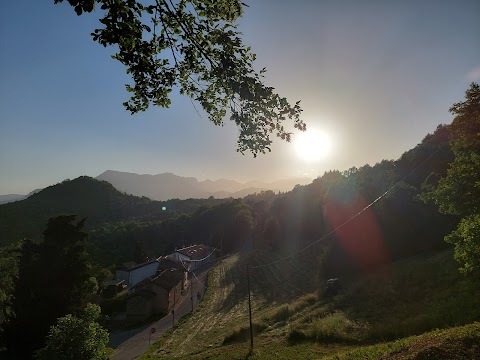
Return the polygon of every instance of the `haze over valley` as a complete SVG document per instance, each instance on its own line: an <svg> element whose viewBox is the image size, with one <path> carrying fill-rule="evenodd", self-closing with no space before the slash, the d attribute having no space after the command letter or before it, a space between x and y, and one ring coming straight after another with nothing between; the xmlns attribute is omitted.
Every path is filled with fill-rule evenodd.
<svg viewBox="0 0 480 360"><path fill-rule="evenodd" d="M125 193L137 196L144 196L154 200L160 200L198 198L198 199L212 197L220 199L227 198L242 198L248 195L268 190L276 192L284 192L292 190L297 185L306 185L313 180L307 177L284 179L269 183L258 181L250 181L243 183L233 180L224 179L199 181L193 177L184 177L169 173L165 173L153 175L147 174L138 174L111 170L107 170L95 178L111 183L118 190ZM0 195L0 204L22 200L41 190L37 189L26 195L16 194L10 194Z"/></svg>
<svg viewBox="0 0 480 360"><path fill-rule="evenodd" d="M207 180L199 181L193 177L184 177L169 173L158 174L156 175L130 173L108 170L96 177L98 180L104 180L110 183L118 190L130 194L138 196L145 196L151 199L156 200L199 198L207 198L211 196L218 198L242 198L250 194L258 193L262 191L270 190L276 192L283 192L292 190L297 185L305 185L311 182L312 178L295 178L276 181L277 182L268 183L257 181L250 181L245 183L241 183L234 180L221 179L217 180Z"/></svg>

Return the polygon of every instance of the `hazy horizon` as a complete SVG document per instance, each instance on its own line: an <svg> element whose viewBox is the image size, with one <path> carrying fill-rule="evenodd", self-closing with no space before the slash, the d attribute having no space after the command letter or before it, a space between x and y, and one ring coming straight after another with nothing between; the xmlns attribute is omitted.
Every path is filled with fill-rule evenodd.
<svg viewBox="0 0 480 360"><path fill-rule="evenodd" d="M78 177L83 176L89 176L93 178L99 177L108 171L112 171L121 173L125 173L137 175L147 175L154 176L166 174L170 174L186 178L194 178L198 181L201 182L209 180L214 181L218 181L225 180L229 181L232 180L237 182L243 185L247 184L251 182L259 182L267 184L290 180L305 180L309 182L313 181L315 179L307 176L302 177L300 176L294 177L296 176L275 179L268 181L261 180L255 179L251 179L243 181L235 180L237 179L223 177L219 178L210 178L208 177L202 178L192 175L183 175L174 173L167 171L159 173L137 173L129 171L120 171L112 169L108 169L96 175L90 175L80 174L77 176L70 178L65 178L52 183L47 184L35 187L25 192L20 192L0 193L0 195L28 195L30 192L60 183L65 180L72 180Z"/></svg>

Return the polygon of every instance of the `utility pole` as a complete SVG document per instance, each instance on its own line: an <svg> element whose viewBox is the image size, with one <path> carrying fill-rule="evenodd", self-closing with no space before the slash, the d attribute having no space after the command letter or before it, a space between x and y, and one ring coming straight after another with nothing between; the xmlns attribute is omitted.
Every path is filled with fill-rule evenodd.
<svg viewBox="0 0 480 360"><path fill-rule="evenodd" d="M223 229L221 234L220 250L220 256L223 256L223 240L224 232Z"/></svg>
<svg viewBox="0 0 480 360"><path fill-rule="evenodd" d="M174 288L174 299L172 313L172 328L174 328L175 322L175 311L176 295L176 285Z"/></svg>
<svg viewBox="0 0 480 360"><path fill-rule="evenodd" d="M191 304L191 310L193 314L194 308L193 291L193 281L194 277L193 276L193 272L191 275L190 284L190 288Z"/></svg>
<svg viewBox="0 0 480 360"><path fill-rule="evenodd" d="M249 313L250 333L250 352L253 352L253 333L252 320L251 301L250 289L249 272L249 265L247 265L247 277L248 297L248 301Z"/></svg>

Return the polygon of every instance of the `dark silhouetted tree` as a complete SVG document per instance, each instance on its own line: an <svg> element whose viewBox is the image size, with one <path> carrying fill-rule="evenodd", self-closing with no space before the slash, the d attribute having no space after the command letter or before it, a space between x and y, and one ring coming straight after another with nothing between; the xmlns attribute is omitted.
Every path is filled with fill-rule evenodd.
<svg viewBox="0 0 480 360"><path fill-rule="evenodd" d="M247 241L251 239L252 231L254 227L254 220L250 208L244 207L239 211L235 214L234 221L234 233L237 237L237 244L242 244L243 248L247 245Z"/></svg>
<svg viewBox="0 0 480 360"><path fill-rule="evenodd" d="M6 328L7 348L18 358L27 359L32 357L34 351L42 347L49 329L59 317L72 313L83 306L86 295L92 291L90 279L91 275L90 266L86 251L86 242L87 234L82 231L85 219L77 223L74 215L57 217L50 219L44 232L44 240L40 245L27 240L23 242L19 264L19 274L14 293L14 299L12 306L15 316L9 319Z"/></svg>
<svg viewBox="0 0 480 360"><path fill-rule="evenodd" d="M263 235L264 239L268 246L269 246L275 249L279 246L278 242L280 234L280 225L278 219L274 216L270 216L265 222L264 228L263 231Z"/></svg>
<svg viewBox="0 0 480 360"><path fill-rule="evenodd" d="M18 242L2 248L0 246L0 338L3 338L2 334L6 319L12 316L12 310L13 294L15 286L15 280L18 276L18 263L20 243ZM3 344L0 343L1 348Z"/></svg>

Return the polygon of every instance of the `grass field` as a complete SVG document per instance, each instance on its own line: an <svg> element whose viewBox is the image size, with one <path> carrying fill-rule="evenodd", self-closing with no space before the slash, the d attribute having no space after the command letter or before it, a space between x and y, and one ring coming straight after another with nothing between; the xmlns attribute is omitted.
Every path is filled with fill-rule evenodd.
<svg viewBox="0 0 480 360"><path fill-rule="evenodd" d="M323 296L317 280L312 274L313 270L298 263L280 263L276 266L262 268L251 276L253 317L255 336L254 353L249 355L249 329L246 284L246 263L257 264L268 259L258 253L234 256L224 260L211 271L209 277L209 288L201 304L191 316L184 320L152 346L142 359L164 358L213 359L398 359L437 359L427 354L437 351L470 351L472 356L479 356L472 344L480 344L479 324L470 324L480 319L480 285L477 278L459 274L450 250L431 255L418 256L397 262L376 272L342 280L343 288L337 295L330 297ZM437 328L452 328L414 337Z"/></svg>
<svg viewBox="0 0 480 360"><path fill-rule="evenodd" d="M426 360L430 359L469 360L476 360L480 359L480 322L475 323L459 327L454 327L449 329L432 331L423 335L413 336L392 342L356 348L324 359L339 360L375 360L379 359L402 360Z"/></svg>

